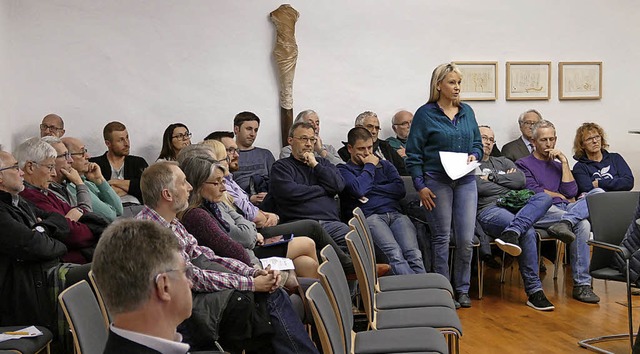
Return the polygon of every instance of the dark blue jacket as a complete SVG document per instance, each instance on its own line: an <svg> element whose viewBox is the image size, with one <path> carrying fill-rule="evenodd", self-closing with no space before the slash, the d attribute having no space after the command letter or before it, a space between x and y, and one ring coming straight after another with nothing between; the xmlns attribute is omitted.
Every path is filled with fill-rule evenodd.
<svg viewBox="0 0 640 354"><path fill-rule="evenodd" d="M598 187L608 191L630 191L634 186L634 178L631 170L621 155L614 153L610 153L603 149L602 151L603 157L600 162L590 160L585 156L579 158L573 157L578 161L573 168L573 174L579 189L579 193L588 192L594 188L592 182L598 179Z"/></svg>
<svg viewBox="0 0 640 354"><path fill-rule="evenodd" d="M339 221L338 206L334 197L344 189L344 182L335 165L323 158L317 158L318 165L312 168L297 160L292 156L274 162L271 169L269 193L275 201L278 214L284 222L307 219L331 221Z"/></svg>
<svg viewBox="0 0 640 354"><path fill-rule="evenodd" d="M406 194L404 184L396 168L388 161L380 160L378 166L368 163L362 166L356 164L351 161L337 166L345 182L345 187L343 191L340 195L341 207L346 210L350 211L359 206L367 217L374 214L381 214L389 212L401 212L401 208L399 202ZM368 199L365 204L359 199L364 196Z"/></svg>

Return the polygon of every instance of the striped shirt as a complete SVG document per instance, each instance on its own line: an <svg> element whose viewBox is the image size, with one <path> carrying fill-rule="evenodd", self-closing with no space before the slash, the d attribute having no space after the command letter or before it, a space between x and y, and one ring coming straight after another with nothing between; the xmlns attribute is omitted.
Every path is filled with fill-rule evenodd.
<svg viewBox="0 0 640 354"><path fill-rule="evenodd" d="M253 268L235 259L216 256L214 252L208 247L198 245L197 240L190 234L186 230L176 217L170 222L168 222L154 210L146 206L142 210L136 217L136 219L143 220L150 220L156 222L165 227L170 228L178 239L182 249L182 256L189 266L193 267L193 275L191 280L193 284L192 290L198 292L211 292L226 289L233 289L243 291L255 291L254 277L259 270ZM204 269L199 268L193 265L190 261L202 255L211 261L220 264L234 273L227 273Z"/></svg>

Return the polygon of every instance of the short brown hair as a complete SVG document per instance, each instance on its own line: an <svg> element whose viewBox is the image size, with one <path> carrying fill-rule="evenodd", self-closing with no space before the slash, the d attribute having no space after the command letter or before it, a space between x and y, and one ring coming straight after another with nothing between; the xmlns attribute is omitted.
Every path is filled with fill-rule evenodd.
<svg viewBox="0 0 640 354"><path fill-rule="evenodd" d="M175 190L175 176L171 167L172 166L178 167L178 163L174 161L162 161L153 164L144 170L141 176L140 185L143 199L146 205L152 208L157 207L164 189Z"/></svg>
<svg viewBox="0 0 640 354"><path fill-rule="evenodd" d="M111 138L112 132L117 131L122 131L126 130L126 126L118 121L114 121L109 123L104 127L103 132L103 137L105 141L111 141Z"/></svg>

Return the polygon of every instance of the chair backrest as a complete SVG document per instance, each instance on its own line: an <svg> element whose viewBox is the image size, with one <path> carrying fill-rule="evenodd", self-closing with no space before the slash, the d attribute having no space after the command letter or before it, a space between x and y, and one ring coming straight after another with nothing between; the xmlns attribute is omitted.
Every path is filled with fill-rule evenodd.
<svg viewBox="0 0 640 354"><path fill-rule="evenodd" d="M349 226L356 232L363 243L366 252L363 255L363 260L365 265L365 269L371 278L374 285L378 283L378 278L376 268L375 252L373 246L372 240L368 233L364 229L366 226L368 229L368 225L364 225L359 221L357 217L354 217L349 220Z"/></svg>
<svg viewBox="0 0 640 354"><path fill-rule="evenodd" d="M372 282L373 278L366 270L364 258L366 258L366 250L361 237L352 229L345 237L346 242L353 262L356 273L365 310L369 323L374 323L374 317L375 297L373 284Z"/></svg>
<svg viewBox="0 0 640 354"><path fill-rule="evenodd" d="M321 283L328 295L335 312L338 316L343 342L345 345L345 351L348 351L351 346L351 336L354 321L353 318L351 295L346 277L339 261L333 260L328 260L319 266L318 271ZM337 258L333 249L329 246L329 250L325 253L331 253Z"/></svg>
<svg viewBox="0 0 640 354"><path fill-rule="evenodd" d="M589 210L591 225L591 231L593 232L594 240L605 242L610 244L619 245L623 239L627 230L635 221L636 210L638 207L640 192L620 191L622 192L610 192L594 194L587 197L587 203ZM590 267L591 270L601 269L610 266L613 252L599 247L594 247Z"/></svg>
<svg viewBox="0 0 640 354"><path fill-rule="evenodd" d="M109 329L109 326L112 321L105 304L102 295L95 279L95 275L94 275L93 271L89 271L88 276L89 276L90 284L93 290L99 305L105 324L105 328Z"/></svg>
<svg viewBox="0 0 640 354"><path fill-rule="evenodd" d="M306 294L319 335L322 347L322 352L326 354L346 354L344 349L337 317L331 305L329 298L322 285L315 283L307 289Z"/></svg>
<svg viewBox="0 0 640 354"><path fill-rule="evenodd" d="M374 246L373 239L370 232L370 227L366 218L361 208L357 207L352 211L354 217L359 223L361 227L359 231L364 239L369 243L365 244L369 249L372 259L376 260L375 259L375 250Z"/></svg>
<svg viewBox="0 0 640 354"><path fill-rule="evenodd" d="M105 328L104 319L97 301L92 290L87 282L84 280L73 285L62 292L58 298L63 311L72 331L74 342L75 352L78 354L101 354L105 347L109 331Z"/></svg>

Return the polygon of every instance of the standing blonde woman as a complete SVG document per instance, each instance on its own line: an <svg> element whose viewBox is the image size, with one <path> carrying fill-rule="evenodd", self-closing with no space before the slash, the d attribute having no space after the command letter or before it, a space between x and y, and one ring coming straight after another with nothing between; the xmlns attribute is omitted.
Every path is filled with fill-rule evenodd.
<svg viewBox="0 0 640 354"><path fill-rule="evenodd" d="M440 150L468 154L468 162L481 160L483 152L482 142L474 112L469 105L460 102L460 86L462 75L459 69L453 64L441 64L434 70L431 79L430 96L428 102L417 110L414 116L406 147L406 166L413 179L415 188L419 192L422 204L428 210L427 217L431 226L431 245L433 265L435 272L445 275L451 280L456 293L458 303L463 307L471 307L471 301L468 293L470 285L472 248L472 240L475 226L477 202L477 194L475 176L471 173L454 181L445 173L439 154ZM454 275L450 276L448 264L450 239L452 232L455 237L455 257L453 261Z"/></svg>

